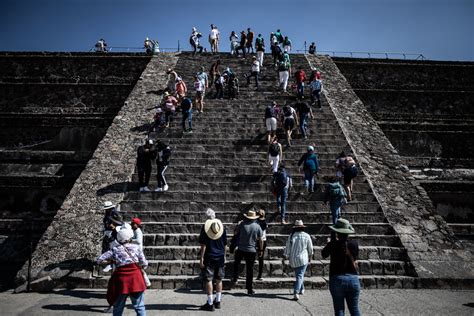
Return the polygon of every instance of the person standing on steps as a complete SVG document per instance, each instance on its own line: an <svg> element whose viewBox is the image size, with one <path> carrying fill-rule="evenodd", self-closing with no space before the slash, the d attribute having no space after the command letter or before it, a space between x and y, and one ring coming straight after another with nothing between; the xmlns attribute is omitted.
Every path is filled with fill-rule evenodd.
<svg viewBox="0 0 474 316"><path fill-rule="evenodd" d="M315 42L312 42L310 46L309 45L309 49L308 53L312 55L316 55L316 46Z"/></svg>
<svg viewBox="0 0 474 316"><path fill-rule="evenodd" d="M335 226L337 219L341 217L341 207L347 203L346 197L347 195L344 188L336 177L329 177L329 183L326 185L324 197L324 202L327 206L328 202L332 217L332 222Z"/></svg>
<svg viewBox="0 0 474 316"><path fill-rule="evenodd" d="M320 78L320 76L316 75L310 84L311 96L311 100L312 104L314 104L316 100L318 103L318 107L321 108L321 99L322 81Z"/></svg>
<svg viewBox="0 0 474 316"><path fill-rule="evenodd" d="M302 67L299 67L297 72L295 74L295 79L297 86L297 96L299 99L303 99L304 97L304 88L306 79L306 75Z"/></svg>
<svg viewBox="0 0 474 316"><path fill-rule="evenodd" d="M358 175L358 171L355 160L350 156L348 155L345 159L343 170L344 187L346 191L347 195L347 200L352 202L353 198L353 179Z"/></svg>
<svg viewBox="0 0 474 316"><path fill-rule="evenodd" d="M195 56L198 49L200 54L201 52L202 54L203 48L200 44L200 39L202 36L202 34L201 33L197 31L196 27L194 27L193 26L191 35L189 39L191 45L193 49L193 56Z"/></svg>
<svg viewBox="0 0 474 316"><path fill-rule="evenodd" d="M286 204L289 190L292 186L292 180L285 168L285 166L282 162L279 167L277 172L273 174L272 185L273 191L276 197L277 207L278 211L280 215L281 224L287 224L288 222L286 211Z"/></svg>
<svg viewBox="0 0 474 316"><path fill-rule="evenodd" d="M179 101L180 103L187 93L187 87L184 81L181 77L178 77L176 83L176 89L175 87L178 104L179 103Z"/></svg>
<svg viewBox="0 0 474 316"><path fill-rule="evenodd" d="M167 89L170 94L174 94L176 91L176 82L179 76L178 75L173 69L169 68L166 73L168 76Z"/></svg>
<svg viewBox="0 0 474 316"><path fill-rule="evenodd" d="M239 45L239 38L235 31L232 31L230 37L229 35L230 47L230 52L231 56L237 55L237 51L236 51Z"/></svg>
<svg viewBox="0 0 474 316"><path fill-rule="evenodd" d="M279 61L278 65L279 77L279 86L285 94L286 92L287 94L287 88L289 76L290 68L291 70L291 65L289 61L284 58L282 59L284 60Z"/></svg>
<svg viewBox="0 0 474 316"><path fill-rule="evenodd" d="M207 74L204 72L200 73L206 75L205 77L205 81L200 78L199 79L199 74L195 76L194 77L194 82L193 87L194 85L194 91L196 91L196 104L197 112L201 114L204 109L204 96L206 93L206 85L203 83L206 82L207 84Z"/></svg>
<svg viewBox="0 0 474 316"><path fill-rule="evenodd" d="M266 107L265 112L265 123L268 135L267 138L268 145L272 143L274 138L276 138L277 123L277 119L279 115L279 109L277 105L276 101L274 101Z"/></svg>
<svg viewBox="0 0 474 316"><path fill-rule="evenodd" d="M247 84L250 85L250 81L251 77L255 77L255 86L257 90L259 87L259 80L260 68L260 64L256 56L253 56L252 59L251 71L249 75L247 75Z"/></svg>
<svg viewBox="0 0 474 316"><path fill-rule="evenodd" d="M210 76L210 80L208 81L212 84L210 85L215 84L216 79L220 76L221 73L220 68L220 60L218 59L212 64L209 72Z"/></svg>
<svg viewBox="0 0 474 316"><path fill-rule="evenodd" d="M236 48L237 56L238 58L238 54L239 50L241 50L243 55L243 58L245 58L246 54L247 41L247 37L245 31L241 31L240 41L240 45Z"/></svg>
<svg viewBox="0 0 474 316"><path fill-rule="evenodd" d="M281 29L277 29L277 30L274 34L277 40L278 45L282 44L284 39L284 38L280 30Z"/></svg>
<svg viewBox="0 0 474 316"><path fill-rule="evenodd" d="M157 157L156 161L157 167L157 188L154 190L157 192L164 192L168 190L168 185L165 178L165 173L170 161L171 153L171 149L169 145L159 139L156 146L157 150Z"/></svg>
<svg viewBox="0 0 474 316"><path fill-rule="evenodd" d="M225 266L225 257L227 241L227 235L225 227L219 219L214 218L206 220L206 221L201 230L199 238L200 248L200 267L206 278L206 284L207 302L201 306L200 310L211 311L221 308L222 288L222 280L225 274L224 268ZM213 279L216 284L216 295L214 301L213 294Z"/></svg>
<svg viewBox="0 0 474 316"><path fill-rule="evenodd" d="M332 297L335 315L344 315L345 306L343 306L345 301L352 316L361 316L359 307L360 283L358 275L357 262L356 262L359 252L359 247L357 241L347 239L348 235L356 232L348 220L339 218L334 225L328 227L337 234L335 238L328 240L328 244L322 249L322 258L330 257L329 276L329 289Z"/></svg>
<svg viewBox="0 0 474 316"><path fill-rule="evenodd" d="M299 300L299 295L304 295L304 275L307 268L311 261L313 253L313 244L310 235L304 232L305 226L302 220L296 220L292 230L292 232L287 240L284 252L284 257L289 259L289 264L295 271L296 280L294 286L293 293L295 302Z"/></svg>
<svg viewBox="0 0 474 316"><path fill-rule="evenodd" d="M278 61L279 57L282 53L282 49L281 48L278 44L278 41L275 41L276 38L274 34L272 37L275 40L271 42L271 52L273 59L273 64L276 68L278 65Z"/></svg>
<svg viewBox="0 0 474 316"><path fill-rule="evenodd" d="M211 48L211 51L214 55L214 53L218 53L218 46L220 38L220 33L215 25L211 24L211 30L209 36L209 40Z"/></svg>
<svg viewBox="0 0 474 316"><path fill-rule="evenodd" d="M265 46L264 39L262 36L262 34L258 34L258 36L255 41L255 47L257 54L257 58L260 64L260 67L263 68L263 61L265 50Z"/></svg>
<svg viewBox="0 0 474 316"><path fill-rule="evenodd" d="M284 52L289 53L292 47L292 45L291 40L287 37L289 36L285 36L282 43L283 49Z"/></svg>
<svg viewBox="0 0 474 316"><path fill-rule="evenodd" d="M254 32L250 29L252 28L248 28L247 31L247 44L246 42L247 53L254 53L253 41L254 37Z"/></svg>
<svg viewBox="0 0 474 316"><path fill-rule="evenodd" d="M176 109L177 104L178 106L178 100L172 95L165 91L164 96L165 97L164 104L165 123L165 127L169 127L170 123L173 119Z"/></svg>
<svg viewBox="0 0 474 316"><path fill-rule="evenodd" d="M141 251L143 251L143 233L141 229L141 225L142 223L140 219L135 217L134 219L133 217L130 224L134 234L131 242L138 245Z"/></svg>
<svg viewBox="0 0 474 316"><path fill-rule="evenodd" d="M277 137L275 137L272 142L269 146L268 153L268 160L270 165L272 169L272 174L277 172L278 170L279 162L284 160L283 159L283 155L282 146L278 141Z"/></svg>
<svg viewBox="0 0 474 316"><path fill-rule="evenodd" d="M288 147L291 147L292 134L293 130L298 124L298 117L295 109L288 104L286 104L283 108L282 114L283 125L285 130L287 142Z"/></svg>
<svg viewBox="0 0 474 316"><path fill-rule="evenodd" d="M305 186L307 189L308 193L313 193L314 191L315 182L314 178L319 171L319 162L317 156L314 152L314 147L310 145L307 148L307 153L303 154L298 163L299 170L302 164L303 166L304 178Z"/></svg>
<svg viewBox="0 0 474 316"><path fill-rule="evenodd" d="M307 139L308 135L308 118L314 119L314 116L311 107L307 104L309 103L302 101L304 100L301 100L296 103L295 107L297 111L299 116L299 120L300 132L303 139Z"/></svg>
<svg viewBox="0 0 474 316"><path fill-rule="evenodd" d="M138 147L137 152L137 162L136 164L138 173L139 181L139 192L150 192L149 186L148 187L152 169L152 163L156 158L157 154L152 139L146 139L144 145Z"/></svg>
<svg viewBox="0 0 474 316"><path fill-rule="evenodd" d="M182 128L184 133L192 133L192 121L193 107L191 98L187 97L184 97L181 103L182 119ZM188 121L188 129L186 129L186 121Z"/></svg>
<svg viewBox="0 0 474 316"><path fill-rule="evenodd" d="M259 217L258 221L257 221L262 230L262 237L263 247L261 250L259 247L260 247L260 243L258 243L258 248L258 253L262 253L262 255L258 257L258 272L257 279L255 280L261 281L263 280L262 276L264 260L265 248L266 250L267 244L266 231L268 226L265 217L265 211L261 208L258 212Z"/></svg>
<svg viewBox="0 0 474 316"><path fill-rule="evenodd" d="M224 95L224 84L226 80L227 74L222 73L224 74L220 74L216 77L215 84L216 92L214 98L215 99L223 99Z"/></svg>
<svg viewBox="0 0 474 316"><path fill-rule="evenodd" d="M246 269L246 287L248 295L252 295L256 293L253 289L253 269L257 253L257 243L259 243L258 250L259 248L258 257L263 256L263 243L262 239L263 233L261 227L255 220L259 217L255 211L248 211L248 213L244 215L245 219L237 226L235 234L238 234L238 248L235 252L234 265L232 283L235 284L238 279L240 263L244 258Z"/></svg>

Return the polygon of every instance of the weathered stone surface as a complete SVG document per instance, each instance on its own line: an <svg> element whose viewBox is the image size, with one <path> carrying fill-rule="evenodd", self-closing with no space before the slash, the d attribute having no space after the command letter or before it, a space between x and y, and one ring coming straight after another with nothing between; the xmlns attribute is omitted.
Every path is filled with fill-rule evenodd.
<svg viewBox="0 0 474 316"><path fill-rule="evenodd" d="M50 276L47 276L37 279L30 284L32 292L33 291L43 293L49 292L53 290L55 286L55 282L53 280Z"/></svg>

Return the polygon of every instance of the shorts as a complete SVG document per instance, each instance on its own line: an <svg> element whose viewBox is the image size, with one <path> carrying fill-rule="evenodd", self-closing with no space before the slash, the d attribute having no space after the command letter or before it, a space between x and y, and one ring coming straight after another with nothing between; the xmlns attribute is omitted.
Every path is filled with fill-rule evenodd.
<svg viewBox="0 0 474 316"><path fill-rule="evenodd" d="M214 39L209 40L212 42L209 44L213 45L217 45L217 39L216 38Z"/></svg>
<svg viewBox="0 0 474 316"><path fill-rule="evenodd" d="M199 99L203 97L204 93L204 91L196 91L196 98L198 98Z"/></svg>
<svg viewBox="0 0 474 316"><path fill-rule="evenodd" d="M276 131L277 127L277 122L276 118L272 117L273 118L267 118L266 121L266 125L267 131Z"/></svg>
<svg viewBox="0 0 474 316"><path fill-rule="evenodd" d="M344 182L345 185L350 185L352 181L352 179L356 177L357 175L357 169L355 168L347 168L343 170Z"/></svg>
<svg viewBox="0 0 474 316"><path fill-rule="evenodd" d="M284 121L284 126L286 130L293 130L295 126L295 120L292 118L286 118Z"/></svg>
<svg viewBox="0 0 474 316"><path fill-rule="evenodd" d="M207 281L220 280L222 280L225 274L224 267L225 266L215 266L209 263L206 263L204 270L205 276Z"/></svg>

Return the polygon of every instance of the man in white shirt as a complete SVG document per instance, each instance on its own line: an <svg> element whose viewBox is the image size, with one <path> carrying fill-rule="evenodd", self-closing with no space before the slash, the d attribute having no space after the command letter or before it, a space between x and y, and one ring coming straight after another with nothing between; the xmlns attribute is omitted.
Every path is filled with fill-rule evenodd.
<svg viewBox="0 0 474 316"><path fill-rule="evenodd" d="M220 33L215 25L211 24L211 31L209 37L209 41L211 45L211 52L214 53L218 53L218 45L220 34Z"/></svg>
<svg viewBox="0 0 474 316"><path fill-rule="evenodd" d="M259 80L260 64L256 56L253 56L252 59L252 64L251 71L250 75L247 76L247 82L248 86L250 83L250 79L251 77L255 77L255 85L258 90L259 84Z"/></svg>

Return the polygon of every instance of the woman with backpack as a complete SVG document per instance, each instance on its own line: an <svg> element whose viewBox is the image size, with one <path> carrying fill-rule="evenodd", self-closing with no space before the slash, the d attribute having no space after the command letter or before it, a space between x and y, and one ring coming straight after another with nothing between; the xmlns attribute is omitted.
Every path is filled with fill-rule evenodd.
<svg viewBox="0 0 474 316"><path fill-rule="evenodd" d="M303 165L304 178L305 186L309 194L314 192L314 183L315 185L314 177L319 171L319 162L317 157L314 152L314 148L311 144L307 148L307 153L303 154L298 163L299 169Z"/></svg>
<svg viewBox="0 0 474 316"><path fill-rule="evenodd" d="M268 153L268 160L270 165L272 169L272 173L277 173L278 169L279 162L283 160L282 147L277 138L275 137L272 142L269 146Z"/></svg>
<svg viewBox="0 0 474 316"><path fill-rule="evenodd" d="M360 284L356 260L359 253L358 242L348 239L348 234L354 234L355 230L350 224L348 220L340 218L335 224L329 227L335 234L335 238L332 238L322 250L322 258L330 257L329 276L329 289L332 297L335 315L344 315L345 306L343 302L346 302L351 315L356 316L360 315L359 303L360 289Z"/></svg>
<svg viewBox="0 0 474 316"><path fill-rule="evenodd" d="M344 183L344 187L346 191L347 195L347 199L348 201L352 201L353 197L352 193L353 191L353 179L357 176L358 172L358 170L355 161L351 156L347 156L344 163L343 173Z"/></svg>
<svg viewBox="0 0 474 316"><path fill-rule="evenodd" d="M329 202L329 207L331 212L333 224L336 224L337 219L341 216L341 207L347 203L346 196L347 196L344 188L339 181L337 177L331 177L325 189L324 202L327 205Z"/></svg>
<svg viewBox="0 0 474 316"><path fill-rule="evenodd" d="M286 136L288 146L291 147L292 133L294 128L299 124L298 119L298 117L295 109L289 105L288 104L283 107L282 115L283 114L282 118Z"/></svg>

